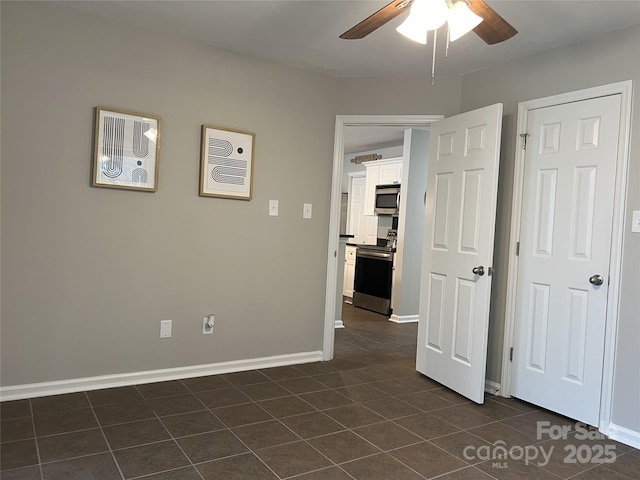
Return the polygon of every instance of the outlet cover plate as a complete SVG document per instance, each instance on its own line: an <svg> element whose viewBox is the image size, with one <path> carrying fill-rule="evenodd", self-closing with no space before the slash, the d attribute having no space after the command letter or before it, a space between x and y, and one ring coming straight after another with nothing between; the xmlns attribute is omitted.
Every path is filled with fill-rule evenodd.
<svg viewBox="0 0 640 480"><path fill-rule="evenodd" d="M205 335L212 335L213 333L213 327L209 329L207 329L207 327L208 317L203 317L202 330L202 334ZM213 319L215 322L215 317Z"/></svg>

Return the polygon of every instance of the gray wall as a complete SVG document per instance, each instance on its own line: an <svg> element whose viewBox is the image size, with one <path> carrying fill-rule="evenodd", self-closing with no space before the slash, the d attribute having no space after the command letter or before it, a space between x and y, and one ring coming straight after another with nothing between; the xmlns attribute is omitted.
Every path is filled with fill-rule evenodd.
<svg viewBox="0 0 640 480"><path fill-rule="evenodd" d="M418 77L406 77L342 78L338 79L338 114L351 115L404 115L408 114L431 115L453 115L461 112L460 107L462 77L436 74L436 84L432 86L430 76Z"/></svg>
<svg viewBox="0 0 640 480"><path fill-rule="evenodd" d="M1 2L2 13L2 271L2 385L12 385L107 374L131 372L320 350L322 340L336 83L334 79L158 33L53 4ZM105 105L161 115L162 133L158 193L136 192L90 187L94 106ZM200 127L203 122L256 132L254 199L250 201L198 197ZM217 314L214 335L201 336L202 317L209 312ZM173 319L173 338L159 340L159 321ZM268 217L268 199L280 200L280 217ZM302 220L304 202L313 204L313 219Z"/></svg>
<svg viewBox="0 0 640 480"><path fill-rule="evenodd" d="M640 210L640 190L637 185L640 174L640 138L637 124L640 117L640 57L637 50L640 45L640 27L633 27L608 34L589 41L521 59L465 76L462 85L462 109L466 111L498 102L504 103L504 121L494 262L496 273L492 295L491 329L489 341L488 378L498 382L500 377L505 305L506 279L513 185L513 164L515 156L517 103L523 101L631 79L634 83L634 94L632 135L626 219L627 223L624 239L621 304L619 322L613 407L613 423L640 432L640 350L638 346L640 342L640 235L630 233L631 210Z"/></svg>
<svg viewBox="0 0 640 480"><path fill-rule="evenodd" d="M399 218L398 231L398 240L399 252L396 258L396 281L393 294L394 315L403 316L418 315L419 311L423 244L425 224L425 208L424 197L426 190L430 131L418 129L406 129L404 135L404 150L405 156L402 175L402 190L401 205L404 204L404 215Z"/></svg>

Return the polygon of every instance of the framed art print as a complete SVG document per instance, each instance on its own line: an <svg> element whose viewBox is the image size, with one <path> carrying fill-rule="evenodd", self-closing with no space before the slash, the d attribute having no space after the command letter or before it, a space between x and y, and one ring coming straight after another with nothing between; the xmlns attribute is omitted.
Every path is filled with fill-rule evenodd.
<svg viewBox="0 0 640 480"><path fill-rule="evenodd" d="M93 179L93 186L156 192L158 183L158 171L160 143L161 118L155 115L132 112L104 107L96 107L95 143L94 152Z"/></svg>
<svg viewBox="0 0 640 480"><path fill-rule="evenodd" d="M202 125L202 131L200 189L200 195L204 196L251 200L252 196L255 133L207 125Z"/></svg>

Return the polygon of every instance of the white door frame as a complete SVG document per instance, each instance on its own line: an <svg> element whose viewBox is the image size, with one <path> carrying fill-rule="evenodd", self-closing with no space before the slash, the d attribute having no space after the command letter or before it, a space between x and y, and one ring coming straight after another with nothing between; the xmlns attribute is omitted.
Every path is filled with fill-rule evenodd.
<svg viewBox="0 0 640 480"><path fill-rule="evenodd" d="M620 287L625 219L626 193L628 174L631 122L632 96L632 81L626 81L543 98L520 103L518 108L517 135L527 132L527 117L530 110L616 94L621 94L620 128L618 142L618 161L615 184L611 250L610 283L607 300L604 359L601 393L599 430L608 435L611 422L611 405L613 390L613 380L620 298ZM511 389L512 364L510 360L510 350L514 344L518 266L519 258L516 254L516 245L519 240L521 225L523 196L525 150L521 148L523 139L517 138L517 150L515 163L509 255L501 384L501 395L509 397Z"/></svg>
<svg viewBox="0 0 640 480"><path fill-rule="evenodd" d="M330 215L329 226L325 299L323 349L323 360L332 360L334 353L335 317L338 263L337 253L339 249L339 234L341 186L344 158L344 129L348 126L388 126L425 127L444 118L444 115L336 115L333 163Z"/></svg>

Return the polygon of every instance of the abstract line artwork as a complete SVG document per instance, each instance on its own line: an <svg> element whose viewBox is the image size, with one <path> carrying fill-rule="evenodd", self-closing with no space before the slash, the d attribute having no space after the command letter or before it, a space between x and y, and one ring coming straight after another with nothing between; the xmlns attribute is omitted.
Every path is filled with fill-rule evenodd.
<svg viewBox="0 0 640 480"><path fill-rule="evenodd" d="M160 136L160 117L102 107L96 107L96 118L93 181L93 186L150 191L157 191Z"/></svg>
<svg viewBox="0 0 640 480"><path fill-rule="evenodd" d="M200 195L205 196L232 198L250 200L252 196L253 154L255 138L254 133L206 125L202 125L202 145Z"/></svg>
<svg viewBox="0 0 640 480"><path fill-rule="evenodd" d="M133 152L136 157L140 157L142 158L148 156L149 143L149 139L147 136L152 124L148 122L144 122L134 121L133 144Z"/></svg>
<svg viewBox="0 0 640 480"><path fill-rule="evenodd" d="M101 167L103 174L110 178L116 178L122 174L123 170L124 134L125 123L124 119L111 117L105 117L104 122L102 156L105 160L101 163Z"/></svg>

